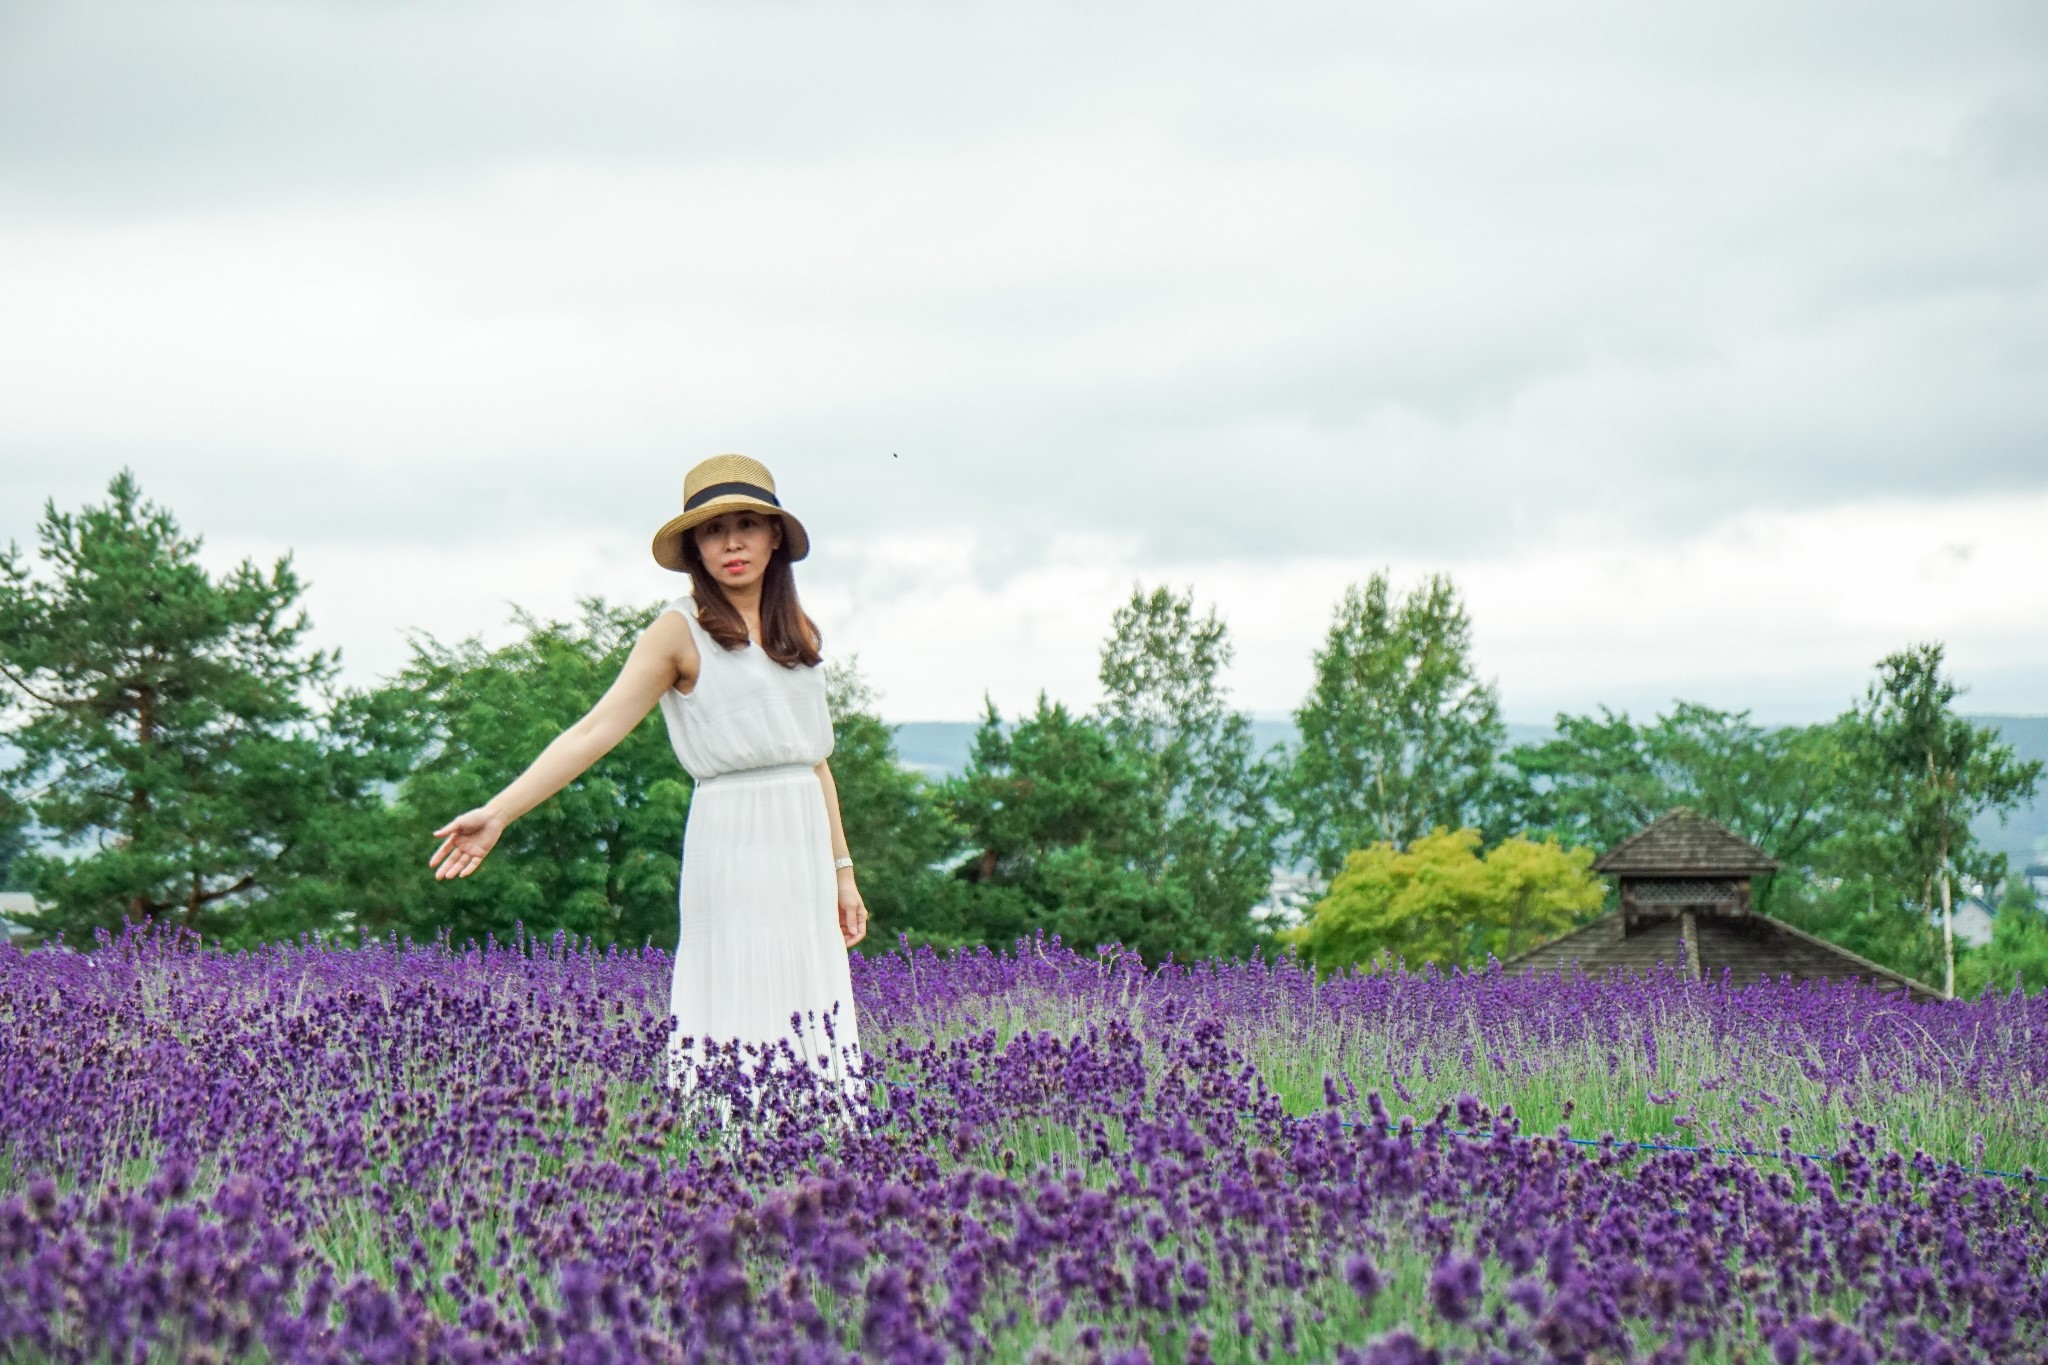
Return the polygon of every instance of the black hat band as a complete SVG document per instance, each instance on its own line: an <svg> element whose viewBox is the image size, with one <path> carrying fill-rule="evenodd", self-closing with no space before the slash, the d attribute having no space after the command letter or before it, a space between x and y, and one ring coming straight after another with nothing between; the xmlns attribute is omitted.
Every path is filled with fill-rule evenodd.
<svg viewBox="0 0 2048 1365"><path fill-rule="evenodd" d="M773 492L756 484L740 481L731 481L707 486L685 500L683 511L688 512L715 498L735 494L750 496L779 508L780 504Z"/></svg>

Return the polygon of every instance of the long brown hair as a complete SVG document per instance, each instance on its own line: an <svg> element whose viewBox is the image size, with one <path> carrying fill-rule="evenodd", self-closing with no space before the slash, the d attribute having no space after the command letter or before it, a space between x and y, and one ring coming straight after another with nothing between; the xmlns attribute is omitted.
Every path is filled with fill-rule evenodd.
<svg viewBox="0 0 2048 1365"><path fill-rule="evenodd" d="M779 545L771 553L763 572L761 599L762 647L771 660L785 667L818 665L822 657L815 641L822 642L816 625L799 604L791 566ZM745 622L701 557L693 530L686 530L681 537L684 558L692 583L699 624L726 650L742 649L750 642Z"/></svg>

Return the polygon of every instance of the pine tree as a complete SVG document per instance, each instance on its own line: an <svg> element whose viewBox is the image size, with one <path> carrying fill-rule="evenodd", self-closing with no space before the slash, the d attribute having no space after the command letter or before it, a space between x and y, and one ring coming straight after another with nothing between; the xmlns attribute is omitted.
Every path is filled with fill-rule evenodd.
<svg viewBox="0 0 2048 1365"><path fill-rule="evenodd" d="M31 918L32 928L78 941L148 915L240 943L342 924L375 879L392 830L381 793L409 762L411 735L389 704L332 686L340 655L306 648L300 582L285 555L265 575L247 559L216 580L198 561L199 538L186 536L168 511L145 500L132 473L124 469L108 486L108 502L67 515L48 502L39 531L44 574L11 543L0 559L0 666L10 741L20 754L0 775L0 784L57 847L20 860L45 911Z"/></svg>
<svg viewBox="0 0 2048 1365"><path fill-rule="evenodd" d="M1144 866L1157 856L1160 829L1152 822L1145 770L1099 724L1039 695L1035 711L1007 729L991 701L975 737L966 771L944 787L953 818L967 831L970 855L955 875L971 889L959 917L975 938L1000 947L1037 930L1058 933L1069 946L1087 947L1116 942L1156 960L1172 952L1183 960L1201 954L1203 933L1183 886L1148 876Z"/></svg>

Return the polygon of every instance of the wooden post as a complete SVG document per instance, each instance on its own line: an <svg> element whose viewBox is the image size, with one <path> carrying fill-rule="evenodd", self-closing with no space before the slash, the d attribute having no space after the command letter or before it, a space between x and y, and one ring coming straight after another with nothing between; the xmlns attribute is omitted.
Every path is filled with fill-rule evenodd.
<svg viewBox="0 0 2048 1365"><path fill-rule="evenodd" d="M1702 974L1698 948L1696 920L1692 909L1688 906L1680 914L1680 931L1685 975L1688 980L1699 981Z"/></svg>

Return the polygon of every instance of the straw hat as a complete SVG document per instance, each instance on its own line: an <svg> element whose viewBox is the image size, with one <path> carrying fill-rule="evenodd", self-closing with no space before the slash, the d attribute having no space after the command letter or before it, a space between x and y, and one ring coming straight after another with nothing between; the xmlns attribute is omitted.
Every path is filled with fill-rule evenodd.
<svg viewBox="0 0 2048 1365"><path fill-rule="evenodd" d="M683 548L683 533L721 513L750 508L781 517L784 531L782 552L792 561L804 558L808 551L808 536L798 519L784 509L777 498L773 477L764 465L741 454L718 454L699 463L686 474L683 486L683 511L662 525L652 538L652 557L665 568L680 571L687 569Z"/></svg>

